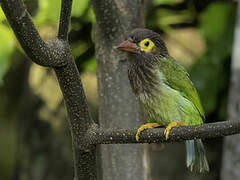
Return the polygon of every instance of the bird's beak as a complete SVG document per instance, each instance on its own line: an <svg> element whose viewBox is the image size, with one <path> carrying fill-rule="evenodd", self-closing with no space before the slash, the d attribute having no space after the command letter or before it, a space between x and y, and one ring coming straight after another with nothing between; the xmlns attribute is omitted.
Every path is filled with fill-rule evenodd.
<svg viewBox="0 0 240 180"><path fill-rule="evenodd" d="M116 49L118 49L118 50L127 52L138 53L139 51L139 47L134 43L129 40L126 40L124 41L117 46Z"/></svg>

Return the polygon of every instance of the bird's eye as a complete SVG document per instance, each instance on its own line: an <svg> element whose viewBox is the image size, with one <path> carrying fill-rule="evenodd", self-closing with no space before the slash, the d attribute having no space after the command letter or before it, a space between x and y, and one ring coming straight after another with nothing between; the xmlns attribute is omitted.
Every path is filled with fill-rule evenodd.
<svg viewBox="0 0 240 180"><path fill-rule="evenodd" d="M142 39L144 40L140 41L139 45L142 51L147 52L151 52L153 49L155 45L153 41L152 42L149 38L145 38L147 39Z"/></svg>
<svg viewBox="0 0 240 180"><path fill-rule="evenodd" d="M148 47L150 43L148 42L150 41L147 41L143 44L147 47Z"/></svg>

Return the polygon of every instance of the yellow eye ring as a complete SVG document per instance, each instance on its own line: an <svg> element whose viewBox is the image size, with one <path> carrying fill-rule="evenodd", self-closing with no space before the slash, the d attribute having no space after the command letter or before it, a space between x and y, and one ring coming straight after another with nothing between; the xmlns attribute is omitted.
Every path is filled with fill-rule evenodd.
<svg viewBox="0 0 240 180"><path fill-rule="evenodd" d="M144 40L140 41L139 45L142 51L146 52L150 52L155 45L149 38L145 38L147 39L142 39Z"/></svg>

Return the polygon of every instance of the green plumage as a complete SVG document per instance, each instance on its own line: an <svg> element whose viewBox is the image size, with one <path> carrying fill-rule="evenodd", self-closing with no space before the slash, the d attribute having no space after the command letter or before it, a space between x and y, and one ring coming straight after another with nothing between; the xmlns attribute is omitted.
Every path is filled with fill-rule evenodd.
<svg viewBox="0 0 240 180"><path fill-rule="evenodd" d="M202 124L205 118L203 109L197 92L193 84L189 78L187 71L171 57L169 55L166 47L159 34L147 29L135 29L130 35L128 39L121 44L118 48L120 50L129 52L129 68L128 75L133 91L143 105L145 113L148 117L150 122L156 122L167 127L172 122L184 122L184 125L195 125ZM205 152L201 139L193 140L186 141L187 157L186 162L189 170L201 173L209 171L207 160L205 156Z"/></svg>
<svg viewBox="0 0 240 180"><path fill-rule="evenodd" d="M170 58L162 58L159 64L159 68L161 72L163 72L164 75L166 79L165 83L170 87L180 92L180 94L191 102L192 102L194 106L198 111L200 115L204 120L205 117L204 112L202 106L197 92L193 84L189 78L189 75L183 67L176 62L176 61L169 57ZM203 121L199 122L195 122L198 124L201 124L202 122Z"/></svg>
<svg viewBox="0 0 240 180"><path fill-rule="evenodd" d="M155 75L155 78L158 78L158 88L153 91L154 94L153 99L140 98L140 100L143 104L151 119L159 123L166 125L173 121L184 121L186 125L195 125L203 123L204 113L198 94L195 88L189 78L189 76L185 69L174 60L170 57L159 57L159 61L157 61L155 66L152 69ZM145 95L141 94L140 97Z"/></svg>

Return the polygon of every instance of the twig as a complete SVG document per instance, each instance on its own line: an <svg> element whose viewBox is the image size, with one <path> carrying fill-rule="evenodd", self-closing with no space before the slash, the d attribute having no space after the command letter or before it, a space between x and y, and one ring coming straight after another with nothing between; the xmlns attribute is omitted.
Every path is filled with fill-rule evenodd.
<svg viewBox="0 0 240 180"><path fill-rule="evenodd" d="M85 96L81 82L79 73L75 64L72 58L69 45L67 41L67 36L70 19L72 0L62 0L61 18L59 28L58 39L51 40L47 44L42 40L33 24L30 16L21 0L1 0L2 8L22 47L28 56L36 63L43 66L53 67L56 73L65 101L68 113L70 130L71 130L72 136L75 172L75 179L78 180L82 179L86 180L91 179L96 179L96 156L95 158L96 149L95 144L137 143L151 143L177 141L181 141L189 139L200 138L214 138L239 133L240 131L240 121L229 121L185 127L177 127L172 129L169 140L166 141L163 132L164 128L158 128L144 131L141 134L139 142L135 140L136 129L120 130L109 129L105 130L101 129L94 123L89 114Z"/></svg>
<svg viewBox="0 0 240 180"><path fill-rule="evenodd" d="M72 0L62 0L61 8L61 12L59 26L58 38L63 40L67 40L68 38L68 30L70 22L71 16Z"/></svg>
<svg viewBox="0 0 240 180"><path fill-rule="evenodd" d="M44 66L53 67L56 73L64 98L68 114L69 122L69 128L71 131L72 136L75 176L75 180L81 180L96 179L96 173L95 146L91 146L91 150L84 141L84 136L88 129L88 128L93 122L88 111L86 99L81 82L80 76L75 63L72 57L69 44L67 41L68 28L70 19L72 0L62 0L61 18L59 28L58 38L51 40L46 43L42 40L32 21L30 16L21 0L2 0L1 3L2 8L16 36L25 52L30 58L31 60L40 65Z"/></svg>
<svg viewBox="0 0 240 180"><path fill-rule="evenodd" d="M25 52L31 60L40 65L50 67L62 66L66 64L66 61L65 61L59 57L62 57L61 51L54 51L52 48L52 44L48 44L43 41L40 36L33 23L31 18L22 1L23 0L2 0L1 3L2 8L18 40ZM55 52L54 54L53 51Z"/></svg>
<svg viewBox="0 0 240 180"><path fill-rule="evenodd" d="M150 143L173 142L178 142L186 140L201 138L201 139L205 139L221 137L234 134L240 133L240 121L234 120L236 121L228 121L213 123L204 124L200 125L192 126L176 127L172 128L170 135L168 140L165 139L164 133L164 128L157 128L145 130L141 133L139 141L136 141L135 136L138 129L115 129L117 130L109 129L105 130L99 129L95 126L89 131L86 137L92 144L115 144L138 143Z"/></svg>

